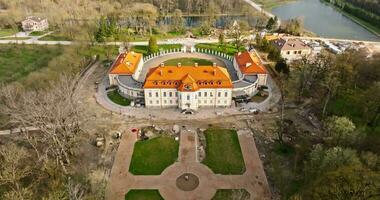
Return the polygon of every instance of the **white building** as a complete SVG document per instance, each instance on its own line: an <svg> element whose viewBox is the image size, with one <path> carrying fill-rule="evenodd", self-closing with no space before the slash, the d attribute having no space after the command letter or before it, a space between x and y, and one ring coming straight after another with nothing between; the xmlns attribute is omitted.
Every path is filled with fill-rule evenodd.
<svg viewBox="0 0 380 200"><path fill-rule="evenodd" d="M161 108L176 107L183 110L187 109L196 110L203 107L227 107L231 106L233 97L241 94L251 96L256 94L259 86L266 85L267 79L267 73L259 58L255 53L245 52L236 54L234 58L233 65L229 68L230 72L226 68L214 65L210 66L199 66L195 62L194 66L182 66L179 62L177 66L165 66L163 62L158 67L144 66L142 54L130 52L120 54L112 65L108 75L110 85L117 85L119 93L126 98L143 100L147 108ZM235 81L231 80L230 73L234 73Z"/></svg>
<svg viewBox="0 0 380 200"><path fill-rule="evenodd" d="M162 66L164 65L154 68L149 71L144 84L145 103L146 107L156 108L175 107L182 109L186 109L197 110L201 107L227 107L231 105L232 95L232 88L233 86L229 75L226 69L218 66L180 66Z"/></svg>
<svg viewBox="0 0 380 200"><path fill-rule="evenodd" d="M304 56L307 56L311 54L312 49L307 45L305 43L298 39L288 39L278 38L280 39L273 40L272 43L280 52L281 56L289 62L295 60L300 59Z"/></svg>
<svg viewBox="0 0 380 200"><path fill-rule="evenodd" d="M22 23L22 27L25 32L42 31L46 30L50 27L49 26L48 22L46 18L42 18L33 16L30 16L25 19L25 20L20 23Z"/></svg>
<svg viewBox="0 0 380 200"><path fill-rule="evenodd" d="M254 52L250 52L246 51L237 53L234 57L233 64L238 76L239 80L234 82L234 87L233 92L239 95L245 94L243 95L254 96L258 91L258 87L263 86L267 84L267 77L268 75L266 70L257 54Z"/></svg>

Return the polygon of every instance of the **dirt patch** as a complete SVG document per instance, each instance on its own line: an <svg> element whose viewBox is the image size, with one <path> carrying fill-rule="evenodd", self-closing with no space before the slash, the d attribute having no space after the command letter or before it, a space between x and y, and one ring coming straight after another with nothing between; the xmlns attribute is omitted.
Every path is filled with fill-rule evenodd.
<svg viewBox="0 0 380 200"><path fill-rule="evenodd" d="M177 178L176 182L176 186L180 189L184 191L191 191L197 188L199 184L199 179L196 175L188 173L185 173Z"/></svg>

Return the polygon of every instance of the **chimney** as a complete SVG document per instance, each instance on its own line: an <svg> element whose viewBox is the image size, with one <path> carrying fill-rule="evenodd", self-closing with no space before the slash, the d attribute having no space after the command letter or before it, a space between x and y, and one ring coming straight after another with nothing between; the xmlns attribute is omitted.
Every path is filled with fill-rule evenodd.
<svg viewBox="0 0 380 200"><path fill-rule="evenodd" d="M245 64L247 65L246 66L247 68L253 64L249 62Z"/></svg>
<svg viewBox="0 0 380 200"><path fill-rule="evenodd" d="M161 68L159 71L160 76L164 75L163 74L163 70Z"/></svg>
<svg viewBox="0 0 380 200"><path fill-rule="evenodd" d="M132 56L135 56L135 52L133 51L131 51Z"/></svg>
<svg viewBox="0 0 380 200"><path fill-rule="evenodd" d="M238 56L239 56L243 53L240 52L238 52Z"/></svg>
<svg viewBox="0 0 380 200"><path fill-rule="evenodd" d="M197 67L198 67L198 63L194 63L194 66Z"/></svg>
<svg viewBox="0 0 380 200"><path fill-rule="evenodd" d="M213 76L216 76L216 69L214 69L213 72Z"/></svg>
<svg viewBox="0 0 380 200"><path fill-rule="evenodd" d="M216 67L216 63L213 63L213 67Z"/></svg>
<svg viewBox="0 0 380 200"><path fill-rule="evenodd" d="M177 67L181 67L181 63L179 63L178 62Z"/></svg>
<svg viewBox="0 0 380 200"><path fill-rule="evenodd" d="M126 63L126 64L128 67L132 65L131 64L128 60Z"/></svg>
<svg viewBox="0 0 380 200"><path fill-rule="evenodd" d="M164 67L164 63L160 63L160 67Z"/></svg>

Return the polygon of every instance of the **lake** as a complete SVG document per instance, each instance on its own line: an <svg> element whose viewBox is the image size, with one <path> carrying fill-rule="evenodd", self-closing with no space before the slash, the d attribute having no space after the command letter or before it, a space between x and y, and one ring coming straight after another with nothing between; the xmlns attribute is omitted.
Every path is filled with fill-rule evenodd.
<svg viewBox="0 0 380 200"><path fill-rule="evenodd" d="M348 39L365 40L380 41L380 38L373 34L363 27L354 22L336 10L332 7L322 3L318 0L300 0L295 2L283 5L272 9L272 13L279 17L281 20L285 20L297 17L301 17L303 19L305 28L315 33L320 36L334 38Z"/></svg>

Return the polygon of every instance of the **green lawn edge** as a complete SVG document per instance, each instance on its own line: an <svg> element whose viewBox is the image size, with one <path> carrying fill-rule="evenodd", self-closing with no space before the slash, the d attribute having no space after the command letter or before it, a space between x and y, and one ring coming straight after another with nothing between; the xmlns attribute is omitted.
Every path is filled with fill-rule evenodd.
<svg viewBox="0 0 380 200"><path fill-rule="evenodd" d="M129 106L131 102L132 101L120 95L118 91L116 90L114 90L107 93L108 98L112 101L112 102L121 106Z"/></svg>
<svg viewBox="0 0 380 200"><path fill-rule="evenodd" d="M206 140L206 156L202 163L209 167L214 173L219 174L231 175L230 174L240 175L244 173L246 169L245 164L238 137L236 130L224 129L208 129L204 132Z"/></svg>
<svg viewBox="0 0 380 200"><path fill-rule="evenodd" d="M130 190L125 196L125 200L164 200L160 194L158 190L151 189L147 189L141 190L143 189L136 189L134 190Z"/></svg>
<svg viewBox="0 0 380 200"><path fill-rule="evenodd" d="M177 161L178 157L179 147L179 142L173 138L166 136L160 136L155 138L143 141L139 141L135 143L134 149L129 168L129 172L135 175L159 175L168 167Z"/></svg>

